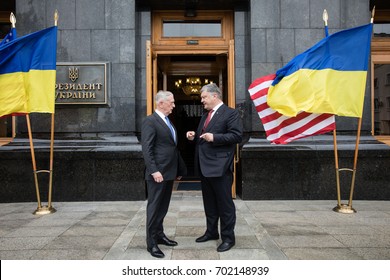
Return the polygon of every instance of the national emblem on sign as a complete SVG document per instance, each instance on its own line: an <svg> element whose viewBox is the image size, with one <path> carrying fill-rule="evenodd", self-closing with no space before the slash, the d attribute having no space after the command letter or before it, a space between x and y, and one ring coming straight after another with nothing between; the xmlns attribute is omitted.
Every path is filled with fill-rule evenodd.
<svg viewBox="0 0 390 280"><path fill-rule="evenodd" d="M69 68L69 79L73 82L75 82L78 78L78 68Z"/></svg>

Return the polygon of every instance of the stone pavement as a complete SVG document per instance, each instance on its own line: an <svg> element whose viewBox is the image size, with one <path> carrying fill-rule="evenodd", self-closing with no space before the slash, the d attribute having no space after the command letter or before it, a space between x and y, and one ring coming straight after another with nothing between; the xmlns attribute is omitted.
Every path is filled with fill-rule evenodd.
<svg viewBox="0 0 390 280"><path fill-rule="evenodd" d="M201 260L282 260L290 259L297 260L358 260L362 259L379 260L390 260L390 201L354 201L353 205L357 212L353 214L343 214L332 211L337 201L244 201L238 198L234 201L237 209L236 244L230 251L218 253L216 249L221 240L197 244L194 240L204 232L205 221L200 191L176 191L173 195L169 211L165 221L165 231L168 237L175 239L180 244L173 248L164 246L160 247L166 255L165 259L186 260L192 259ZM15 259L54 260L58 259L95 260L159 260L150 256L145 247L145 215L146 201L116 201L114 202L54 202L53 206L58 211L52 214L38 216L31 213L37 208L37 203L18 203L0 204L0 260Z"/></svg>

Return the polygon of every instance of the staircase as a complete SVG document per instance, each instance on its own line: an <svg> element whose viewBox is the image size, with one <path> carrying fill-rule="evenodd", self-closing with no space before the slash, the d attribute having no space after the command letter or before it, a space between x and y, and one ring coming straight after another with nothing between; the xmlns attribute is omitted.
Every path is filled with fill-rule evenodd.
<svg viewBox="0 0 390 280"><path fill-rule="evenodd" d="M385 144L390 146L390 135L376 135L378 136L374 136L377 140Z"/></svg>

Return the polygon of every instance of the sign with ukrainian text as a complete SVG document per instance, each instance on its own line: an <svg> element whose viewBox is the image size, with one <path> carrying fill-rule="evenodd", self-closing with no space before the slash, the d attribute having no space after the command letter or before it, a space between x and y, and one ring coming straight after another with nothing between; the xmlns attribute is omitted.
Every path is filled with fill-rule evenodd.
<svg viewBox="0 0 390 280"><path fill-rule="evenodd" d="M77 63L71 62L57 63L55 94L55 99L56 105L69 104L77 104L104 105L108 104L108 97L109 85L108 72L109 62L81 62Z"/></svg>

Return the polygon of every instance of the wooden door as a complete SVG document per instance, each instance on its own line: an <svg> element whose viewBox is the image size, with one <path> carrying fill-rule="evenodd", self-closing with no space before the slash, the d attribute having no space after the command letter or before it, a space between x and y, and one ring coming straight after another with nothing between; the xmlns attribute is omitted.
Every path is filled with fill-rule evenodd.
<svg viewBox="0 0 390 280"><path fill-rule="evenodd" d="M224 64L225 70L220 72L219 77L219 84L225 94L224 101L230 107L235 108L236 104L235 97L235 77L233 27L233 12L207 11L200 11L195 19L191 19L185 18L181 12L177 11L158 11L153 13L152 22L152 41L147 41L146 52L146 83L147 115L151 114L154 109L154 95L159 89L157 85L166 86L166 80L162 81L158 79L166 79L167 75L166 68L160 65L166 63L167 57L203 56L214 57L223 59L215 59ZM164 33L164 26L171 23L176 24L176 22L194 24L204 23L220 27L220 33L197 37L192 34L186 34L182 37L170 34L170 36ZM234 165L234 179L232 187L232 196L236 198L236 165L238 161L238 155L236 155ZM201 62L197 61L188 67L194 71L202 71L202 67ZM163 74L158 74L158 69L163 69Z"/></svg>

